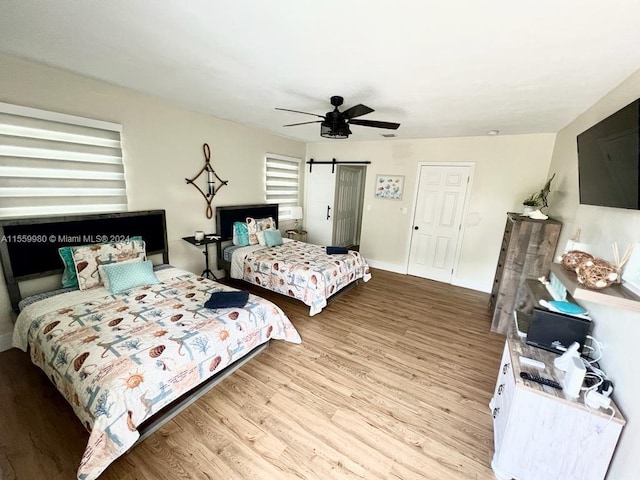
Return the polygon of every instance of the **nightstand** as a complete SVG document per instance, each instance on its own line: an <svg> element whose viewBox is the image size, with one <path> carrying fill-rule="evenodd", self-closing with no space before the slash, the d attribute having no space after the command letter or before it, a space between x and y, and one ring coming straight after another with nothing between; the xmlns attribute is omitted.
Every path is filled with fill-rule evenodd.
<svg viewBox="0 0 640 480"><path fill-rule="evenodd" d="M299 232L296 230L286 230L287 238L303 242L307 242L307 231L303 230Z"/></svg>
<svg viewBox="0 0 640 480"><path fill-rule="evenodd" d="M210 270L209 266L208 245L214 243L216 244L216 248L217 258L221 258L221 239L219 235L213 234L208 234L201 240L196 240L194 236L186 237L182 237L182 239L193 245L198 246L204 245L205 265L205 269L202 273L201 276L206 278L213 277L214 280L218 280L217 279L214 273Z"/></svg>

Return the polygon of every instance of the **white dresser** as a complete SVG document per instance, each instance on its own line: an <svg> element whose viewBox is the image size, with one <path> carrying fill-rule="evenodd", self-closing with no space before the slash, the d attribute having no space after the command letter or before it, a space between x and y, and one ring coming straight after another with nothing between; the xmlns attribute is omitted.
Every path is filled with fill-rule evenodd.
<svg viewBox="0 0 640 480"><path fill-rule="evenodd" d="M582 393L577 401L573 401L560 390L522 379L519 374L523 370L562 383L563 372L554 368L553 361L558 355L527 345L511 331L507 336L495 390L490 406L494 420L494 437L495 453L491 465L498 480L593 480L604 479L625 420L614 404L615 414L611 419L611 411L588 409L583 402ZM548 366L543 370L520 364L520 355L544 362Z"/></svg>

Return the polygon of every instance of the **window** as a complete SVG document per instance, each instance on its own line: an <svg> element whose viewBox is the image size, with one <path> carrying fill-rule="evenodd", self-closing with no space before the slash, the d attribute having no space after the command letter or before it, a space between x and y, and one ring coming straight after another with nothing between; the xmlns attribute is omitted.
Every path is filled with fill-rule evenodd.
<svg viewBox="0 0 640 480"><path fill-rule="evenodd" d="M297 158L271 154L266 155L266 199L267 203L279 203L279 216L280 220L286 220L293 219L291 212L291 207L300 205L300 172L301 160Z"/></svg>
<svg viewBox="0 0 640 480"><path fill-rule="evenodd" d="M127 197L121 145L121 125L0 102L0 212L0 218L23 216L44 216L52 214L93 213L121 211L127 211Z"/></svg>

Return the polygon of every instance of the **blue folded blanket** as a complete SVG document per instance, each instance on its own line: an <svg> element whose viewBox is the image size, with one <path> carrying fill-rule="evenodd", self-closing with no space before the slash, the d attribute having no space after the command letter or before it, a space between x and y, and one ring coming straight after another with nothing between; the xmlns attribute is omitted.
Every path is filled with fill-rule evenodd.
<svg viewBox="0 0 640 480"><path fill-rule="evenodd" d="M209 299L205 302L204 306L209 309L232 308L244 307L248 300L249 292L240 290L238 291L226 291L214 292Z"/></svg>
<svg viewBox="0 0 640 480"><path fill-rule="evenodd" d="M328 255L335 254L346 254L348 253L348 249L346 247L336 246L326 246L326 252Z"/></svg>

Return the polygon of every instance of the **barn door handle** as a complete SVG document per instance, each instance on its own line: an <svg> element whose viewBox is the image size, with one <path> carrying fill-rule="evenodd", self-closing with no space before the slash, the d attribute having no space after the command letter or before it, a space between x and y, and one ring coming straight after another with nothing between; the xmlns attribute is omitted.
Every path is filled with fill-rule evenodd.
<svg viewBox="0 0 640 480"><path fill-rule="evenodd" d="M330 212L331 208L328 204L327 206L327 210L326 219L329 220L330 218Z"/></svg>

